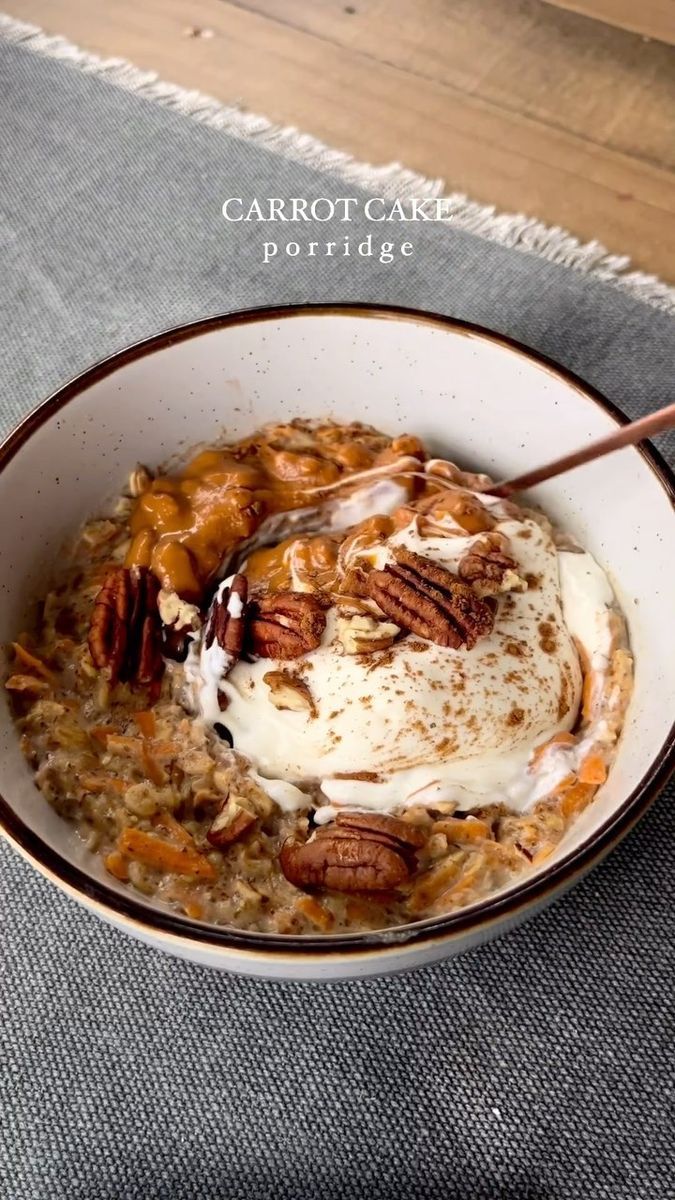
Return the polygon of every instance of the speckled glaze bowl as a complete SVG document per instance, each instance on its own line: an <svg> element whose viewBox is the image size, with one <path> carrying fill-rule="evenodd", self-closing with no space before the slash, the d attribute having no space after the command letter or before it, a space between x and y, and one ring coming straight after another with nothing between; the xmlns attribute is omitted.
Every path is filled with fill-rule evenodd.
<svg viewBox="0 0 675 1200"><path fill-rule="evenodd" d="M367 421L390 433L413 432L459 463L503 478L611 431L626 418L591 388L533 352L489 331L432 315L360 305L270 309L213 318L145 341L88 370L34 410L0 448L0 508L7 515L0 528L0 641L5 645L26 623L65 537L120 488L135 462L158 463L223 430L236 439L267 421L314 415ZM109 876L38 792L22 756L4 691L0 719L0 824L6 838L36 869L101 918L156 947L207 966L265 977L332 980L408 969L465 951L532 915L579 878L629 831L665 782L675 762L675 657L664 654L663 621L675 609L674 478L653 450L630 448L538 488L533 496L559 524L573 532L609 572L628 621L636 663L636 683L618 756L607 782L544 866L491 898L454 914L379 933L298 937L241 932L196 923L136 894Z"/></svg>

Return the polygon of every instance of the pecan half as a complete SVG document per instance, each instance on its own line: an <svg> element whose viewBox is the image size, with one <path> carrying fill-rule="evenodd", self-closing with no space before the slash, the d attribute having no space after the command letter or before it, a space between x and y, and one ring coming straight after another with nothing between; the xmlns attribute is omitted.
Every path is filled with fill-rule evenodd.
<svg viewBox="0 0 675 1200"><path fill-rule="evenodd" d="M471 586L437 563L400 546L394 551L396 562L368 575L369 593L385 614L402 627L439 645L455 648L465 646L469 649L483 636L491 631L494 620L493 610L474 591Z"/></svg>
<svg viewBox="0 0 675 1200"><path fill-rule="evenodd" d="M384 836L392 839L408 849L419 849L425 844L426 835L420 828L399 818L383 813L371 813L347 811L338 813L336 819L336 826Z"/></svg>
<svg viewBox="0 0 675 1200"><path fill-rule="evenodd" d="M207 651L216 642L227 656L226 670L231 669L241 655L244 643L246 626L245 622L248 590L247 579L243 574L236 574L229 587L219 588L211 604L204 631L204 646Z"/></svg>
<svg viewBox="0 0 675 1200"><path fill-rule="evenodd" d="M426 841L425 834L418 828L395 817L379 813L340 812L332 825L320 826L305 844L290 840L285 842L280 855L280 863L283 873L290 882L301 887L325 887L340 891L380 891L395 888L404 882L415 865L414 854Z"/></svg>
<svg viewBox="0 0 675 1200"><path fill-rule="evenodd" d="M493 534L476 541L459 562L458 569L459 576L471 585L479 597L494 596L507 591L525 591L528 583L518 574L516 561L505 553L500 539Z"/></svg>
<svg viewBox="0 0 675 1200"><path fill-rule="evenodd" d="M280 863L284 875L294 886L309 888L327 888L344 892L389 890L402 884L408 877L408 867L403 856L390 846L366 838L321 836L302 843L288 839L281 848Z"/></svg>
<svg viewBox="0 0 675 1200"><path fill-rule="evenodd" d="M400 842L382 833L368 830L356 830L332 824L331 825L319 827L313 835L312 841L328 841L351 840L357 839L391 848L403 858L409 868L413 865L414 852L409 846L405 846Z"/></svg>
<svg viewBox="0 0 675 1200"><path fill-rule="evenodd" d="M257 817L239 802L239 798L231 795L213 821L207 833L207 840L215 847L220 849L231 845L251 829L256 823Z"/></svg>
<svg viewBox="0 0 675 1200"><path fill-rule="evenodd" d="M109 574L96 598L91 620L88 642L93 663L98 670L109 669L111 684L126 681L147 687L161 678L163 667L160 644L161 626L157 603L159 583L146 567L118 567Z"/></svg>
<svg viewBox="0 0 675 1200"><path fill-rule="evenodd" d="M249 630L251 648L255 654L261 657L288 660L297 658L313 650L319 645L326 623L324 604L316 594L284 591L261 596L252 603Z"/></svg>

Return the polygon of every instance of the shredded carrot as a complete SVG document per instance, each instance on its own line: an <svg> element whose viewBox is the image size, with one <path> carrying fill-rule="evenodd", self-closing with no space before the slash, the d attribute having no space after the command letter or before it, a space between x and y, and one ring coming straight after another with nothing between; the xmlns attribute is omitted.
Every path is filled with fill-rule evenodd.
<svg viewBox="0 0 675 1200"><path fill-rule="evenodd" d="M434 912L444 912L448 907L453 907L468 894L478 881L482 871L482 865L480 861L467 868L456 882L438 896L434 904Z"/></svg>
<svg viewBox="0 0 675 1200"><path fill-rule="evenodd" d="M168 740L156 740L152 742L150 749L156 758L169 760L177 756L179 752L180 748L176 742Z"/></svg>
<svg viewBox="0 0 675 1200"><path fill-rule="evenodd" d="M522 866L522 855L517 851L513 845L494 841L490 841L481 846L481 852L484 857L486 862L490 865L504 865L513 869L520 869Z"/></svg>
<svg viewBox="0 0 675 1200"><path fill-rule="evenodd" d="M143 737L148 739L156 737L156 720L154 712L150 710L144 710L135 713L133 718L138 726Z"/></svg>
<svg viewBox="0 0 675 1200"><path fill-rule="evenodd" d="M114 733L108 733L106 737L106 746L111 753L133 758L142 768L145 775L155 786L162 787L167 783L168 777L161 760L167 761L177 755L178 747L176 743L168 741L156 741L144 737L140 738Z"/></svg>
<svg viewBox="0 0 675 1200"><path fill-rule="evenodd" d="M161 764L150 751L148 742L144 742L142 749L142 760L143 770L147 778L158 787L162 787L168 782L168 775Z"/></svg>
<svg viewBox="0 0 675 1200"><path fill-rule="evenodd" d="M597 672L590 670L584 677L582 692L582 715L585 721L590 721L593 714L595 689L599 678Z"/></svg>
<svg viewBox="0 0 675 1200"><path fill-rule="evenodd" d="M195 848L194 840L192 836L184 826L168 811L162 811L157 813L153 820L153 825L163 830L174 838L178 843Z"/></svg>
<svg viewBox="0 0 675 1200"><path fill-rule="evenodd" d="M117 732L113 726L94 726L89 731L90 736L95 740L106 746L109 737L116 734Z"/></svg>
<svg viewBox="0 0 675 1200"><path fill-rule="evenodd" d="M32 654L23 646L18 642L13 642L12 647L16 657L23 666L35 672L49 682L52 686L56 686L56 674L49 668L37 657Z"/></svg>
<svg viewBox="0 0 675 1200"><path fill-rule="evenodd" d="M408 905L411 912L415 913L423 911L447 889L449 885L455 881L461 869L461 859L451 858L443 861L421 875L411 893Z"/></svg>
<svg viewBox="0 0 675 1200"><path fill-rule="evenodd" d="M556 745L575 745L577 739L570 732L560 732L545 742L536 747L532 753L530 760L531 765L537 764L548 749Z"/></svg>
<svg viewBox="0 0 675 1200"><path fill-rule="evenodd" d="M602 755L598 753L590 753L583 761L579 770L579 781L584 784L589 784L598 786L605 782L607 775L607 769Z"/></svg>
<svg viewBox="0 0 675 1200"><path fill-rule="evenodd" d="M326 909L314 898L310 896L303 896L297 900L295 905L296 909L303 915L316 927L324 931L330 928L334 922L333 914Z"/></svg>
<svg viewBox="0 0 675 1200"><path fill-rule="evenodd" d="M80 782L85 791L101 794L111 790L123 795L130 785L128 781L103 774L99 775L95 774L87 774L80 777Z"/></svg>
<svg viewBox="0 0 675 1200"><path fill-rule="evenodd" d="M555 797L564 795L570 788L576 784L578 778L576 774L573 772L565 776L555 787L552 791L551 795Z"/></svg>
<svg viewBox="0 0 675 1200"><path fill-rule="evenodd" d="M531 866L536 867L549 858L555 849L555 846L551 844L547 844L542 846L533 857Z"/></svg>
<svg viewBox="0 0 675 1200"><path fill-rule="evenodd" d="M167 842L153 834L144 832L134 827L128 827L121 832L118 841L118 849L122 852L152 868L161 871L192 875L208 879L216 878L216 871L210 862L197 851L189 847Z"/></svg>
<svg viewBox="0 0 675 1200"><path fill-rule="evenodd" d="M491 830L485 822L477 818L470 816L464 819L450 817L439 821L434 824L434 832L445 834L449 841L460 843L471 841L479 841L491 838Z"/></svg>
<svg viewBox="0 0 675 1200"><path fill-rule="evenodd" d="M19 692L32 692L38 694L43 694L50 690L50 684L45 680L32 675L16 674L7 679L4 686L7 690Z"/></svg>
<svg viewBox="0 0 675 1200"><path fill-rule="evenodd" d="M124 881L128 880L128 866L126 858L118 850L114 850L107 855L104 860L104 865L107 871L119 880Z"/></svg>
<svg viewBox="0 0 675 1200"><path fill-rule="evenodd" d="M590 801L595 791L594 785L582 782L578 782L568 789L563 795L560 802L560 806L562 814L566 819L576 815L585 809Z"/></svg>
<svg viewBox="0 0 675 1200"><path fill-rule="evenodd" d="M183 908L185 913L190 919L197 920L202 920L204 915L204 910L203 905L195 901L187 901L183 903Z"/></svg>
<svg viewBox="0 0 675 1200"><path fill-rule="evenodd" d="M141 739L120 734L116 732L108 732L106 736L106 742L107 748L111 753L129 756L140 759L142 752L143 745Z"/></svg>
<svg viewBox="0 0 675 1200"><path fill-rule="evenodd" d="M372 903L351 896L347 898L345 906L345 914L350 921L358 921L363 922L372 920L376 912L381 912L378 905L376 909Z"/></svg>

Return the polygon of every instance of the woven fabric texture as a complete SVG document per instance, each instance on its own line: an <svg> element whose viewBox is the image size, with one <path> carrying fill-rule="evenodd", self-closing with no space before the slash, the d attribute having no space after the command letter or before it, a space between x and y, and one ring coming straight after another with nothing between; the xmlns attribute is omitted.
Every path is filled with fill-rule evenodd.
<svg viewBox="0 0 675 1200"><path fill-rule="evenodd" d="M664 1200L675 1195L673 1001L675 954L674 807L671 787L627 840L590 877L527 926L457 960L407 976L330 986L261 983L201 970L133 943L74 905L3 846L0 897L2 929L0 1194L10 1200L279 1200L428 1197L432 1200ZM219 212L225 196L331 196L357 193L335 180L107 85L94 77L12 46L0 46L1 425L5 431L45 394L97 358L167 326L229 309L297 301L370 300L428 308L490 325L556 358L594 383L634 417L671 399L675 324L667 317L610 285L449 228L418 226L411 235L415 254L387 266L354 257L260 261L264 227L225 224ZM323 223L302 235L326 241L330 227ZM356 221L347 231L358 240L374 230Z"/></svg>

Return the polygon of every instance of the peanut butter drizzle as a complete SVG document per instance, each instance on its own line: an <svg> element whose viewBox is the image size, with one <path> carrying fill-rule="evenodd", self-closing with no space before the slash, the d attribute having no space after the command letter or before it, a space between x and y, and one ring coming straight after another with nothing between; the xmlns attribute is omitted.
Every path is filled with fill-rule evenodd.
<svg viewBox="0 0 675 1200"><path fill-rule="evenodd" d="M252 552L246 561L246 576L253 587L258 585L272 591L292 589L323 592L327 594L345 591L345 561L356 548L360 551L376 546L397 529L409 523L413 511L404 506L391 516L378 515L366 518L344 534L321 534L288 538L274 546L261 548Z"/></svg>
<svg viewBox="0 0 675 1200"><path fill-rule="evenodd" d="M292 590L309 590L329 593L336 590L338 581L338 552L342 537L319 534L315 536L289 538L272 547L263 547L253 552L248 558L246 564L246 574L251 586L261 585L267 590L275 591Z"/></svg>
<svg viewBox="0 0 675 1200"><path fill-rule="evenodd" d="M130 522L132 538L125 565L150 567L164 588L175 591L186 600L198 602L227 555L256 532L265 517L313 505L308 489L331 483L344 476L391 461L404 454L425 455L419 440L410 436L391 440L357 423L345 427L329 423L313 427L308 421L267 427L254 436L222 448L207 449L196 455L180 474L155 478L137 501ZM308 551L307 570L322 572L330 568L328 544L312 538L318 544ZM283 577L283 555L278 547L267 561L265 576Z"/></svg>

